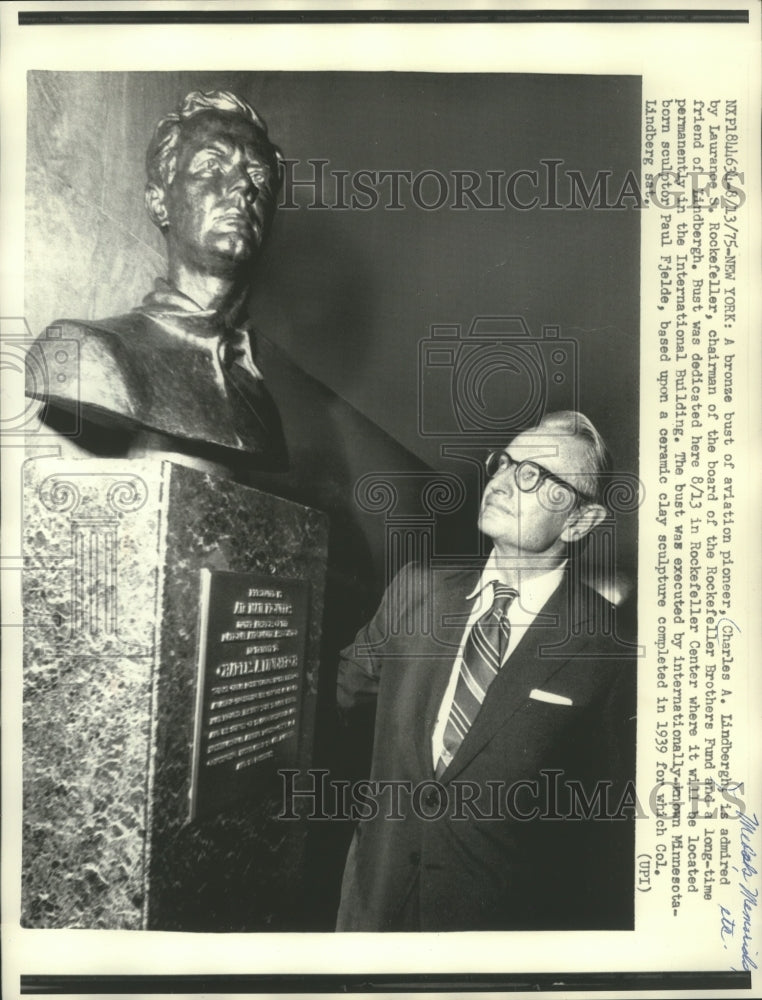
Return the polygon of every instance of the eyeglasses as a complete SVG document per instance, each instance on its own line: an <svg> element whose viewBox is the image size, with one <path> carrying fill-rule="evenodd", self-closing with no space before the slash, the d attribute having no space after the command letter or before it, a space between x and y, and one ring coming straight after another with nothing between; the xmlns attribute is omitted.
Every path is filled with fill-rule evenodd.
<svg viewBox="0 0 762 1000"><path fill-rule="evenodd" d="M531 460L515 461L506 450L502 452L491 452L486 459L485 465L488 476L492 479L497 473L513 468L516 485L523 492L536 492L543 482L547 480L571 492L578 503L582 502L593 503L597 500L588 494L576 488L541 465Z"/></svg>

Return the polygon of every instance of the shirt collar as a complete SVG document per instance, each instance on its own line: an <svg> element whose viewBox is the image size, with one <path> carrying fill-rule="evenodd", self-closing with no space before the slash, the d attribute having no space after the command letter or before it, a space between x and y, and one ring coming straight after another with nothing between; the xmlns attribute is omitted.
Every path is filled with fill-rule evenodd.
<svg viewBox="0 0 762 1000"><path fill-rule="evenodd" d="M560 564L544 573L534 574L521 584L520 590L522 606L530 611L539 612L550 596L560 584L567 567L567 559ZM467 600L473 600L483 593L487 587L491 587L496 583L504 584L506 582L500 569L498 557L495 549L493 549L485 565L477 584L467 596Z"/></svg>

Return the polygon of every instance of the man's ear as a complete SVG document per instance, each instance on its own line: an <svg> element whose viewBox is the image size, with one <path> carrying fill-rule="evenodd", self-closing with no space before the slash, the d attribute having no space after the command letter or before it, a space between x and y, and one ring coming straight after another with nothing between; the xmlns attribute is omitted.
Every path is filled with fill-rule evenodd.
<svg viewBox="0 0 762 1000"><path fill-rule="evenodd" d="M145 202L147 211L152 222L161 229L166 229L169 225L169 219L165 201L165 193L163 188L156 184L150 182L146 185L145 194Z"/></svg>
<svg viewBox="0 0 762 1000"><path fill-rule="evenodd" d="M608 516L606 508L598 504L590 503L576 509L568 519L560 537L564 542L571 543L582 539Z"/></svg>

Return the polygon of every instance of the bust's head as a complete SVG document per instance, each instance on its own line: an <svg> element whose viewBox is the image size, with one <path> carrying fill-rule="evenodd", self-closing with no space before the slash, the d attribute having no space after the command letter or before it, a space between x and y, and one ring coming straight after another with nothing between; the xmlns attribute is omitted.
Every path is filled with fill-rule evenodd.
<svg viewBox="0 0 762 1000"><path fill-rule="evenodd" d="M282 174L282 154L269 140L265 123L248 103L225 91L189 92L176 111L159 121L147 152L146 206L152 220L166 236L169 254L194 270L221 277L232 276L256 256L269 231Z"/></svg>

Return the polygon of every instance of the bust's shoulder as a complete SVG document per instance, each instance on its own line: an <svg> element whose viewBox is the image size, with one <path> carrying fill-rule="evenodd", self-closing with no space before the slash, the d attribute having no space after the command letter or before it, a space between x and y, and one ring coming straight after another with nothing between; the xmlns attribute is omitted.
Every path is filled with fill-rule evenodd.
<svg viewBox="0 0 762 1000"><path fill-rule="evenodd" d="M129 352L131 336L139 337L146 329L146 316L136 310L135 312L97 320L85 320L66 318L57 319L47 326L32 345L33 349L46 355L52 350L65 350L67 344L76 344L79 351L87 350L94 355L124 354Z"/></svg>
<svg viewBox="0 0 762 1000"><path fill-rule="evenodd" d="M46 327L42 334L38 337L37 342L65 339L74 340L83 345L91 345L95 348L99 347L105 351L114 350L129 350L131 337L139 338L146 332L147 320L146 314L137 309L124 314L93 320L86 320L66 318L57 319Z"/></svg>
<svg viewBox="0 0 762 1000"><path fill-rule="evenodd" d="M143 316L137 313L93 321L58 319L49 325L30 347L26 367L26 395L68 407L75 404L105 409L126 417L136 417L144 401L147 385L140 356L139 343L146 324Z"/></svg>

